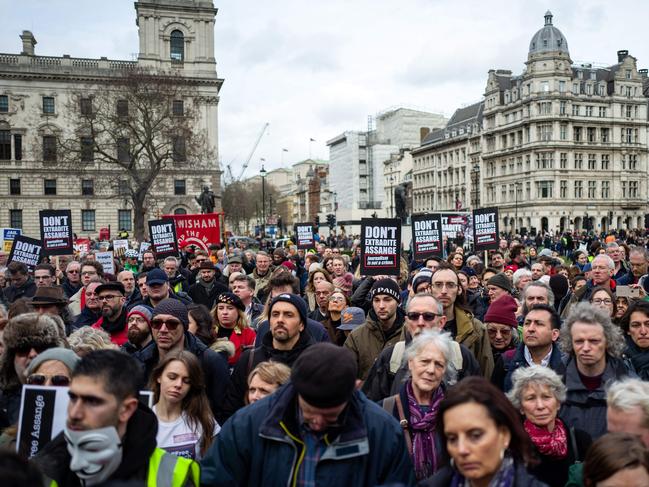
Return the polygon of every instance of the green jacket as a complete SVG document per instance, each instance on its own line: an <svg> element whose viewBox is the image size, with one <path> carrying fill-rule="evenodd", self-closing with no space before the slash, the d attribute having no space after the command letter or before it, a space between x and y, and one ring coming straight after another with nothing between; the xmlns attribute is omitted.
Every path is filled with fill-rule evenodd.
<svg viewBox="0 0 649 487"><path fill-rule="evenodd" d="M565 487L583 487L583 463L577 463L570 466L569 469L568 480Z"/></svg>

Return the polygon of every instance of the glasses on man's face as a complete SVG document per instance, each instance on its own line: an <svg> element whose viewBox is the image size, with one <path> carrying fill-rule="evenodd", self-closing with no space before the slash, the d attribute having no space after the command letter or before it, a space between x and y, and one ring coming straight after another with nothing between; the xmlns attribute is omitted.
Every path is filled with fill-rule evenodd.
<svg viewBox="0 0 649 487"><path fill-rule="evenodd" d="M29 355L32 349L36 351L37 355L41 353L51 347L44 345L40 345L28 344L17 347L14 351L16 356L24 357Z"/></svg>
<svg viewBox="0 0 649 487"><path fill-rule="evenodd" d="M80 273L82 274L80 275L85 276L93 276L97 275L97 272L95 271L84 271Z"/></svg>
<svg viewBox="0 0 649 487"><path fill-rule="evenodd" d="M101 295L103 296L99 296L96 298L100 301L111 301L122 296L118 295Z"/></svg>
<svg viewBox="0 0 649 487"><path fill-rule="evenodd" d="M69 274L79 274L80 271L78 270L67 270L69 271L65 271Z"/></svg>
<svg viewBox="0 0 649 487"><path fill-rule="evenodd" d="M439 316L440 315L430 312L408 312L406 316L411 321L418 321L421 317L427 322L431 322L435 320L435 318Z"/></svg>
<svg viewBox="0 0 649 487"><path fill-rule="evenodd" d="M58 375L48 376L41 374L32 374L27 377L26 383L29 385L37 385L41 386L46 384L49 379L52 386L63 387L69 386L70 382L70 378L66 376L62 375Z"/></svg>
<svg viewBox="0 0 649 487"><path fill-rule="evenodd" d="M157 330L161 329L164 324L168 330L172 331L177 329L182 324L179 320L175 319L153 319L151 322L151 327Z"/></svg>
<svg viewBox="0 0 649 487"><path fill-rule="evenodd" d="M612 299L608 298L602 299L597 298L592 300L592 304L599 305L603 305L601 304L608 305L612 305L613 303Z"/></svg>

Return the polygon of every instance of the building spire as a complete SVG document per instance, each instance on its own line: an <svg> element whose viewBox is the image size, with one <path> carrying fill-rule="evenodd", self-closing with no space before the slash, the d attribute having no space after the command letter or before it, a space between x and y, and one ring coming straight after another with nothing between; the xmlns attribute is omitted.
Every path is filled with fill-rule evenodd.
<svg viewBox="0 0 649 487"><path fill-rule="evenodd" d="M553 16L551 12L551 11L548 10L545 14L544 16L545 20L545 25L552 25L552 20Z"/></svg>

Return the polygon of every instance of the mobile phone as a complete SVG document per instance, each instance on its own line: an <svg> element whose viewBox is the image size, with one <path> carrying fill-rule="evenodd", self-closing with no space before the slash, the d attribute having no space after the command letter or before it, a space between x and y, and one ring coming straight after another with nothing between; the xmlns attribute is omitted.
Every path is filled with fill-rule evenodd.
<svg viewBox="0 0 649 487"><path fill-rule="evenodd" d="M615 291L616 297L639 298L640 296L640 290L638 287L622 286L617 286Z"/></svg>

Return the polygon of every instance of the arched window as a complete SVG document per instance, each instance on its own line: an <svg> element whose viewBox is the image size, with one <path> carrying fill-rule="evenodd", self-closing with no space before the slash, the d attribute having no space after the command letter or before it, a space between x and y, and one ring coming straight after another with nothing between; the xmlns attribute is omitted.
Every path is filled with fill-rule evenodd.
<svg viewBox="0 0 649 487"><path fill-rule="evenodd" d="M187 212L184 208L180 207L174 210L174 214L177 215L183 215L187 214Z"/></svg>
<svg viewBox="0 0 649 487"><path fill-rule="evenodd" d="M172 61L184 61L184 36L182 32L178 30L171 31L170 40L170 57Z"/></svg>

